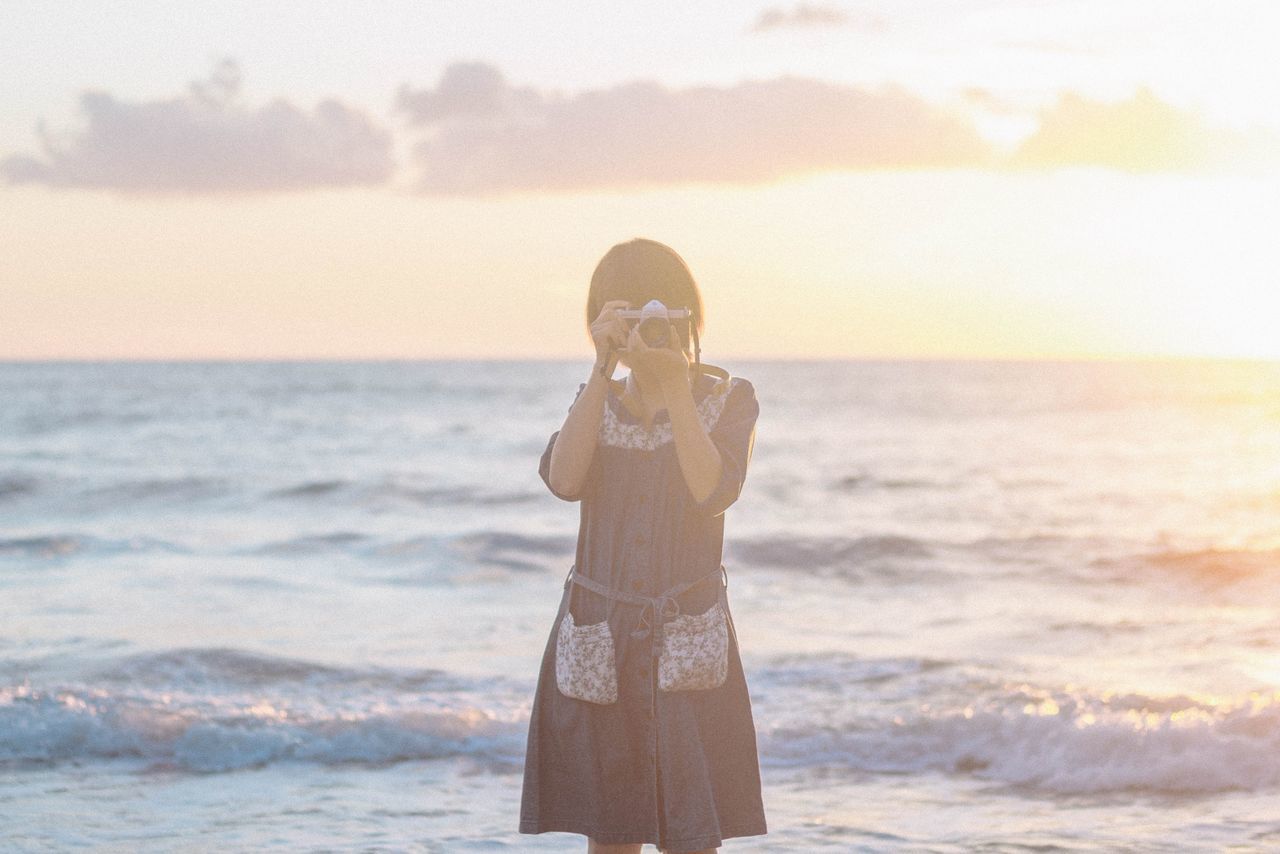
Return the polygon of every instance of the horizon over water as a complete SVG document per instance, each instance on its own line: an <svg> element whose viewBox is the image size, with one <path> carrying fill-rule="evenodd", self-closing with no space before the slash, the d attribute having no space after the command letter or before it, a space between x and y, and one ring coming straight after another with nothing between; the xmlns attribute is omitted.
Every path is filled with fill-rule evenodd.
<svg viewBox="0 0 1280 854"><path fill-rule="evenodd" d="M1032 365L1084 363L1231 363L1280 364L1280 355L1112 354L1096 354L1021 356L919 355L915 356L863 355L831 356L721 356L703 361L714 365L721 361L743 364L899 363L904 364L947 363L1012 363ZM581 356L452 355L448 356L374 356L360 357L338 356L256 356L58 357L0 358L0 366L123 364L335 364L472 363L480 364L505 363L519 364L534 363L578 364L585 370L590 366L589 360ZM618 366L613 374L615 379L625 375L626 367Z"/></svg>
<svg viewBox="0 0 1280 854"><path fill-rule="evenodd" d="M586 358L35 360L0 362L0 849L29 850L97 845L158 850L585 850L581 835L516 833L529 702L575 542L579 509L545 490L536 462L591 366ZM1137 850L1276 850L1280 835L1280 360L1227 357L733 359L705 359L754 382L761 405L755 449L742 496L725 517L729 592L757 725L769 835L726 840L723 851L1002 850L1048 846Z"/></svg>

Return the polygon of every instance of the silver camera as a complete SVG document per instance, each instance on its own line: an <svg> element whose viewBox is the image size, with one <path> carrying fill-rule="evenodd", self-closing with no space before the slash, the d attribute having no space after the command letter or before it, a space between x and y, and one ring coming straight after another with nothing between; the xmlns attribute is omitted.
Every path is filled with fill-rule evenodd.
<svg viewBox="0 0 1280 854"><path fill-rule="evenodd" d="M629 329L638 324L641 338L650 347L668 347L668 323L682 321L687 324L691 324L692 312L688 309L668 309L660 300L652 299L640 309L624 310L620 309L615 313L627 324ZM684 340L688 340L687 333Z"/></svg>

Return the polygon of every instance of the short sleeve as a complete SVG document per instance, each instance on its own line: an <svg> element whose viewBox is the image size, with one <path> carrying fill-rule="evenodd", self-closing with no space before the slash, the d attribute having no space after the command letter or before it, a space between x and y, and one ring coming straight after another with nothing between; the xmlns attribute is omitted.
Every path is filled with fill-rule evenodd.
<svg viewBox="0 0 1280 854"><path fill-rule="evenodd" d="M735 502L741 493L754 444L759 405L753 385L747 379L735 377L720 416L708 435L719 451L722 463L721 475L717 485L706 499L700 502L690 496L689 507L696 512L712 516L721 515Z"/></svg>
<svg viewBox="0 0 1280 854"><path fill-rule="evenodd" d="M552 487L549 476L551 457L553 448L560 431L558 430L552 434L540 459L539 466L539 473L541 478L553 495L565 501L577 501L582 499L588 492L593 481L598 460L594 457L585 482L578 495L571 495L559 492ZM580 383L578 391L569 407L570 411L585 388L586 383Z"/></svg>

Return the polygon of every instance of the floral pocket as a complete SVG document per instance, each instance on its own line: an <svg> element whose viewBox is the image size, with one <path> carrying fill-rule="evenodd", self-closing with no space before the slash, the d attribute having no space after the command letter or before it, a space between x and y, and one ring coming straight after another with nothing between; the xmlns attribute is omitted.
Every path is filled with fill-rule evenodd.
<svg viewBox="0 0 1280 854"><path fill-rule="evenodd" d="M702 614L683 614L666 621L663 628L664 641L658 667L659 689L666 691L677 691L715 688L723 684L727 678L729 634L726 615L722 602L718 601Z"/></svg>
<svg viewBox="0 0 1280 854"><path fill-rule="evenodd" d="M617 677L613 637L607 620L585 625L576 625L572 613L566 610L558 631L556 646L556 680L559 691L566 696L600 704L614 703L618 698Z"/></svg>

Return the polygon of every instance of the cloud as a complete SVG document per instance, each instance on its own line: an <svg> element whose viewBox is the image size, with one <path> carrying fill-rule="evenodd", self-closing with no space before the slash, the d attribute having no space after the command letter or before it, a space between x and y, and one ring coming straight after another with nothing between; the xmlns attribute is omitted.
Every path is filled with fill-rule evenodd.
<svg viewBox="0 0 1280 854"><path fill-rule="evenodd" d="M234 60L224 59L216 67L208 80L192 82L184 95L162 100L128 102L96 89L81 92L79 105L88 122L60 143L41 120L37 125L43 156L12 155L0 161L0 174L11 184L39 184L62 187L110 189L132 194L184 193L189 194L248 193L384 183L394 171L391 134L360 111L331 98L319 102L310 114L280 97L257 107L240 104L240 72Z"/></svg>
<svg viewBox="0 0 1280 854"><path fill-rule="evenodd" d="M782 29L799 28L827 28L856 26L860 29L871 31L879 31L885 28L887 23L882 17L868 13L855 18L845 10L831 6L798 3L790 11L777 7L770 7L763 10L748 30L754 32L765 32Z"/></svg>
<svg viewBox="0 0 1280 854"><path fill-rule="evenodd" d="M1130 99L1114 102L1093 101L1071 92L1061 94L1056 103L1041 112L1039 128L1018 147L1007 163L1012 168L1049 168L1061 166L1093 165L1131 172L1203 171L1268 165L1280 150L1276 135L1263 129L1241 132L1211 127L1198 110L1182 110L1159 99L1148 87L1140 87Z"/></svg>
<svg viewBox="0 0 1280 854"><path fill-rule="evenodd" d="M1039 111L986 88L961 89L954 108L929 102L897 85L869 87L791 76L674 89L648 79L570 93L511 84L497 67L484 62L454 62L431 87L399 86L392 111L410 153L408 189L430 196L629 189L690 184L757 185L808 174L849 171L935 169L1043 170L1084 164L1133 172L1201 171L1257 165L1274 171L1280 149L1274 130L1234 131L1212 127L1199 112L1170 105L1143 87L1128 99L1105 103L1069 91ZM195 81L177 98L129 102L100 91L84 91L79 101L88 123L59 140L40 122L43 156L13 155L0 161L0 173L11 185L38 184L61 188L105 188L133 194L233 194L361 185L382 186L395 176L392 132L363 111L328 98L307 112L280 98L259 106L243 104L239 68L225 59L206 80ZM1035 130L1007 156L977 131L976 120Z"/></svg>
<svg viewBox="0 0 1280 854"><path fill-rule="evenodd" d="M1100 57L1108 55L1108 51L1100 46L1074 43L1065 40L1045 39L1010 39L997 42L996 47L1039 53L1061 54L1073 56L1090 57Z"/></svg>
<svg viewBox="0 0 1280 854"><path fill-rule="evenodd" d="M418 172L416 189L427 194L481 194L520 190L548 191L590 188L617 188L692 182L754 184L806 173L835 170L938 168L986 164L991 150L967 118L928 103L898 86L871 89L790 76L725 86L697 86L675 89L643 80L570 95L510 85L494 66L473 62L450 65L433 88L400 87L396 104L416 138L412 150Z"/></svg>
<svg viewBox="0 0 1280 854"><path fill-rule="evenodd" d="M424 124L457 118L496 116L509 113L537 110L544 98L530 87L516 87L508 85L502 72L494 66L480 62L456 62L446 67L435 89L415 90L402 84L397 93L397 109L408 114L414 124Z"/></svg>

